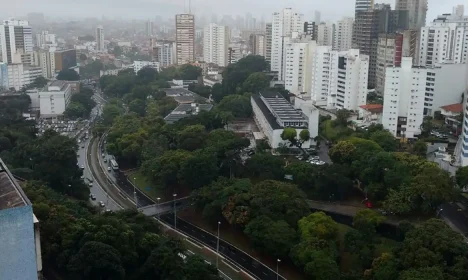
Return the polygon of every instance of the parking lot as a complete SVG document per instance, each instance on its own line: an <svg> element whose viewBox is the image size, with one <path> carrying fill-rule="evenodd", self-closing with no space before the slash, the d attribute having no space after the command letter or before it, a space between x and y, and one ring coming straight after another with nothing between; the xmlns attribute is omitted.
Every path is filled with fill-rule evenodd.
<svg viewBox="0 0 468 280"><path fill-rule="evenodd" d="M40 120L36 125L38 132L37 131L38 136L42 135L46 130L51 129L61 134L61 135L73 137L79 132L79 127L83 126L80 122L76 121L70 121L48 120Z"/></svg>

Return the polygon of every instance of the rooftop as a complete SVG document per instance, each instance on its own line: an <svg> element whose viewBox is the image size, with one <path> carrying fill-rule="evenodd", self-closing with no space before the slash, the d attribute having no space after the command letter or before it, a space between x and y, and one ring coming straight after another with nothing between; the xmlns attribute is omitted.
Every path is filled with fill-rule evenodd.
<svg viewBox="0 0 468 280"><path fill-rule="evenodd" d="M286 126L300 128L307 127L307 120L304 116L300 110L296 110L282 95L277 92L269 91L265 91L258 94L254 94L252 97L253 100L257 105L260 109L272 128L275 129L280 129Z"/></svg>
<svg viewBox="0 0 468 280"><path fill-rule="evenodd" d="M6 167L6 166L0 158L0 210L11 208L19 207L29 205L31 204L29 200L26 196L16 180Z"/></svg>
<svg viewBox="0 0 468 280"><path fill-rule="evenodd" d="M366 104L368 105L364 105L358 106L361 108L372 113L382 113L383 111L383 105L379 104Z"/></svg>
<svg viewBox="0 0 468 280"><path fill-rule="evenodd" d="M455 104L447 105L440 107L440 108L446 111L452 112L455 113L459 113L463 112L463 104L459 103Z"/></svg>
<svg viewBox="0 0 468 280"><path fill-rule="evenodd" d="M203 97L199 96L199 95L184 88L168 88L163 90L166 94L166 96L172 97L180 104L188 104L193 103L198 99L202 100L207 101L207 99Z"/></svg>
<svg viewBox="0 0 468 280"><path fill-rule="evenodd" d="M180 105L164 118L165 119L167 123L171 124L189 116L194 115L201 111L209 111L213 108L213 104L197 104L194 103L190 104L182 104Z"/></svg>

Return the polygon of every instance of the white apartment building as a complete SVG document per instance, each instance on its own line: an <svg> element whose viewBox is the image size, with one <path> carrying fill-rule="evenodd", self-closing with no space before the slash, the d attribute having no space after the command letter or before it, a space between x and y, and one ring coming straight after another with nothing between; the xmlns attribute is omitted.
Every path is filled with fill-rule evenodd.
<svg viewBox="0 0 468 280"><path fill-rule="evenodd" d="M8 71L8 65L5 63L0 62L0 91L3 90L9 89Z"/></svg>
<svg viewBox="0 0 468 280"><path fill-rule="evenodd" d="M350 17L345 17L335 23L335 27L333 39L333 50L340 51L346 51L352 48L352 37L353 33L354 19Z"/></svg>
<svg viewBox="0 0 468 280"><path fill-rule="evenodd" d="M42 76L42 68L38 67L33 67L28 65L20 64L8 64L8 76L9 88L13 88L18 91L22 89L23 87L28 85L32 83L38 77Z"/></svg>
<svg viewBox="0 0 468 280"><path fill-rule="evenodd" d="M272 43L272 31L273 33L272 27L272 23L267 23L265 29L265 59L271 66Z"/></svg>
<svg viewBox="0 0 468 280"><path fill-rule="evenodd" d="M55 117L63 114L63 113L69 105L72 93L71 92L71 87L67 82L57 80L50 83L41 91L39 91L39 105L40 113L41 117L46 118Z"/></svg>
<svg viewBox="0 0 468 280"><path fill-rule="evenodd" d="M228 47L230 38L229 29L227 26L221 26L214 23L211 23L204 28L204 38L203 53L204 61L208 63L213 63L219 66L223 67L227 66L228 58Z"/></svg>
<svg viewBox="0 0 468 280"><path fill-rule="evenodd" d="M278 73L278 78L280 81L284 81L284 72L283 74L284 66L284 39L287 37L291 37L294 31L295 32L299 33L303 32L304 22L302 14L296 13L290 8L284 8L281 12L277 12L273 13L272 32L271 57L271 71L274 71Z"/></svg>
<svg viewBox="0 0 468 280"><path fill-rule="evenodd" d="M373 9L374 5L374 0L356 0L355 5L355 12L358 13L358 12L365 11Z"/></svg>
<svg viewBox="0 0 468 280"><path fill-rule="evenodd" d="M461 45L459 46L457 45L462 51L461 63L468 63L468 16L464 16L464 9L463 5L459 5L453 9L455 9L454 14L450 15L446 14L439 16L434 20L433 24L445 24L443 23L450 24L455 24L459 27L464 29L464 37L462 40L462 45L458 42L456 43Z"/></svg>
<svg viewBox="0 0 468 280"><path fill-rule="evenodd" d="M442 63L468 63L468 56L463 56L468 54L468 34L465 34L468 30L456 23L452 22L434 22L429 26L421 28L419 55L419 65L431 66Z"/></svg>
<svg viewBox="0 0 468 280"><path fill-rule="evenodd" d="M42 76L48 79L54 78L55 76L55 53L47 50L42 50L38 51L39 66L42 70Z"/></svg>
<svg viewBox="0 0 468 280"><path fill-rule="evenodd" d="M105 51L104 38L104 29L102 26L98 26L96 29L96 51L99 52L103 52Z"/></svg>
<svg viewBox="0 0 468 280"><path fill-rule="evenodd" d="M180 65L196 61L195 60L195 16L191 14L177 14L176 17L176 61L177 65Z"/></svg>
<svg viewBox="0 0 468 280"><path fill-rule="evenodd" d="M332 24L323 22L317 25L317 45L322 46L332 46L333 42L334 32L334 27Z"/></svg>
<svg viewBox="0 0 468 280"><path fill-rule="evenodd" d="M28 21L12 19L2 21L4 25L0 25L0 55L1 59L0 62L9 63L20 63L31 64L32 60L33 46L32 29L29 25Z"/></svg>
<svg viewBox="0 0 468 280"><path fill-rule="evenodd" d="M40 48L57 47L56 36L55 34L52 34L47 31L41 31L40 33L36 34L36 45L39 49Z"/></svg>
<svg viewBox="0 0 468 280"><path fill-rule="evenodd" d="M289 90L292 94L298 95L305 92L310 82L310 80L306 78L310 76L309 72L310 70L311 58L316 46L316 41L312 41L309 35L301 38L285 38L284 53L285 60L284 65L284 83L285 89Z"/></svg>
<svg viewBox="0 0 468 280"><path fill-rule="evenodd" d="M148 20L145 25L146 32L146 36L148 37L152 37L153 35L153 22L150 20Z"/></svg>
<svg viewBox="0 0 468 280"><path fill-rule="evenodd" d="M424 116L433 116L435 111L445 104L453 104L459 102L462 94L466 88L466 77L468 77L468 64L443 64L433 67L413 67L412 58L405 56L402 60L401 67L388 67L386 73L384 95L384 106L382 122L385 128L392 132L394 136L398 137L413 138L420 133L420 127Z"/></svg>
<svg viewBox="0 0 468 280"><path fill-rule="evenodd" d="M156 46L153 47L153 60L159 62L161 67L166 67L177 64L176 63L176 45L174 41L161 40L156 42Z"/></svg>
<svg viewBox="0 0 468 280"><path fill-rule="evenodd" d="M344 109L357 111L360 106L366 104L367 94L367 80L369 68L369 56L360 54L359 49L352 49L342 52L333 51L331 46L319 46L313 54L312 59L310 77L311 81L309 91L313 102L318 106L325 106L331 109Z"/></svg>
<svg viewBox="0 0 468 280"><path fill-rule="evenodd" d="M136 60L135 62L134 60L133 68L136 75L142 68L147 67L153 68L160 72L160 63L155 61L146 61Z"/></svg>

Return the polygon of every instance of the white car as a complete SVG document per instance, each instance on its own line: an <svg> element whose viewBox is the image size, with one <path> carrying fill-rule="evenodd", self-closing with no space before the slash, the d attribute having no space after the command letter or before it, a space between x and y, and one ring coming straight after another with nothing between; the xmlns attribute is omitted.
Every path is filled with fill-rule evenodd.
<svg viewBox="0 0 468 280"><path fill-rule="evenodd" d="M100 208L101 207L105 207L105 203L104 205L103 201L99 201Z"/></svg>
<svg viewBox="0 0 468 280"><path fill-rule="evenodd" d="M111 171L111 167L108 167L107 170L110 171Z"/></svg>

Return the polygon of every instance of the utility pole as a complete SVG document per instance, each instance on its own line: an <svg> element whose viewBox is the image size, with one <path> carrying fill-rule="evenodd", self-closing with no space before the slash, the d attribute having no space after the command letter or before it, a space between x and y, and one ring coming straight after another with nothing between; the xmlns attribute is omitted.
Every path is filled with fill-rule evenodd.
<svg viewBox="0 0 468 280"><path fill-rule="evenodd" d="M177 230L177 226L176 228L177 223L176 206L176 201L175 203L177 195L175 192L173 195L174 212L174 229Z"/></svg>
<svg viewBox="0 0 468 280"><path fill-rule="evenodd" d="M218 268L219 251L219 247L220 235L220 226L221 222L218 221L217 234L217 243L216 254L217 252L216 257L216 267Z"/></svg>

